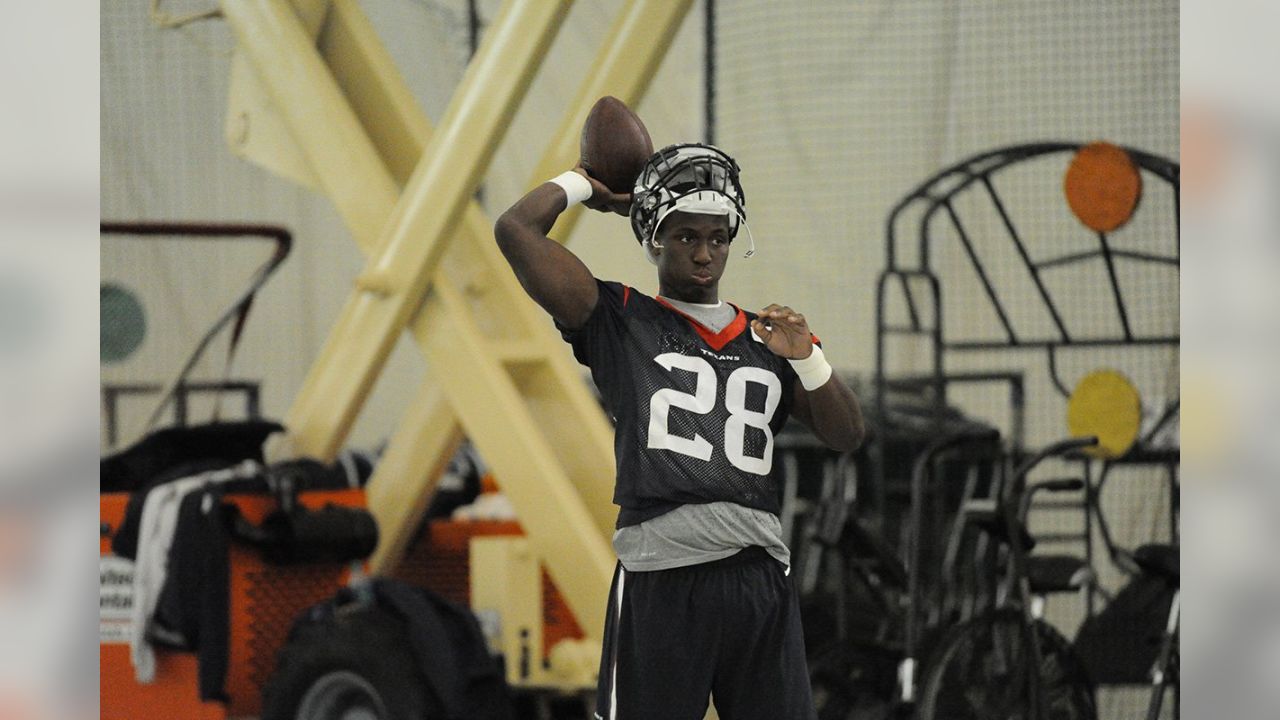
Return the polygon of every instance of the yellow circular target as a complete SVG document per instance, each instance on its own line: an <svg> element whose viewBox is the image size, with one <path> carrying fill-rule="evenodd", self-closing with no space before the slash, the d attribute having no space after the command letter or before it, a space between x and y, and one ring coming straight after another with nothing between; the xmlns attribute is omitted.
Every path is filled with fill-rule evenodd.
<svg viewBox="0 0 1280 720"><path fill-rule="evenodd" d="M1068 402L1067 421L1070 434L1075 437L1094 435L1099 438L1099 445L1085 451L1096 457L1115 458L1124 455L1138 438L1142 414L1139 393L1127 377L1113 369L1098 369L1083 377L1073 390Z"/></svg>

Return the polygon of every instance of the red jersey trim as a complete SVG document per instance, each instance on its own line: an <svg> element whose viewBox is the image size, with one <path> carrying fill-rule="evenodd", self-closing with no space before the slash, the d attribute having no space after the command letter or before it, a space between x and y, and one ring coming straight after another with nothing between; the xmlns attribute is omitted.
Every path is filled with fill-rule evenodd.
<svg viewBox="0 0 1280 720"><path fill-rule="evenodd" d="M660 304L679 315L687 321L712 350L718 351L742 333L747 328L747 319L745 313L738 307L730 304L737 312L735 318L718 333L713 332L695 319L672 305L660 296L654 299Z"/></svg>

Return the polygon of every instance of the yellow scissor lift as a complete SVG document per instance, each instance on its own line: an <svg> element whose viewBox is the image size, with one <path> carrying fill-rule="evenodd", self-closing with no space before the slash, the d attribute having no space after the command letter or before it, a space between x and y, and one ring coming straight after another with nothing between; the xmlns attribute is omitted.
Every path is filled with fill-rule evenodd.
<svg viewBox="0 0 1280 720"><path fill-rule="evenodd" d="M430 369L369 481L366 500L380 527L380 543L369 563L371 573L387 574L399 563L432 495L435 483L464 434L476 446L516 510L526 537L488 542L472 559L486 558L496 587L486 594L515 603L539 603L537 581L500 589L502 578L529 577L528 564L543 563L591 644L599 646L614 559L609 542L616 514L611 502L613 464L611 427L545 315L524 293L492 240L491 221L472 198L482 175L571 5L571 0L507 0L484 37L438 127L432 129L355 0L221 0L222 13L237 37L227 134L232 149L249 160L328 195L367 261L287 417L288 438L276 454L333 460L401 332L410 330ZM634 106L642 96L693 0L628 0L531 178L530 187L576 163L580 129L593 101L606 93ZM533 684L584 684L589 663L580 663L579 677L549 677L539 668L523 681ZM579 215L578 208L563 215L552 234L564 241Z"/></svg>

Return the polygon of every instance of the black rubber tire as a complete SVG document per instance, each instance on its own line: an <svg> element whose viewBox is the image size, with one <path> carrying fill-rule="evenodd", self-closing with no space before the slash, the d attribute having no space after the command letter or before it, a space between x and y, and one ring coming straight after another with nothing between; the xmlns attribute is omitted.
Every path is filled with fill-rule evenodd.
<svg viewBox="0 0 1280 720"><path fill-rule="evenodd" d="M896 677L895 654L864 649L860 651L838 646L830 646L809 660L810 680L813 700L818 720L882 720L888 717Z"/></svg>
<svg viewBox="0 0 1280 720"><path fill-rule="evenodd" d="M812 696L818 720L848 720L857 701L857 692L850 687L847 678L842 674L829 668L811 672L810 677Z"/></svg>
<svg viewBox="0 0 1280 720"><path fill-rule="evenodd" d="M1026 672L1032 669L1025 659L1031 655L1030 640L1019 611L1002 609L983 614L954 628L930 659L918 706L918 720L1025 720L1031 716ZM1042 657L1040 676L1048 707L1048 716L1039 720L1097 720L1093 685L1084 666L1063 636L1044 621L1036 621L1035 627L1040 642Z"/></svg>
<svg viewBox="0 0 1280 720"><path fill-rule="evenodd" d="M375 606L339 611L329 620L297 626L279 654L276 667L263 688L262 720L424 720L435 715L427 685L408 642L408 630L403 621Z"/></svg>

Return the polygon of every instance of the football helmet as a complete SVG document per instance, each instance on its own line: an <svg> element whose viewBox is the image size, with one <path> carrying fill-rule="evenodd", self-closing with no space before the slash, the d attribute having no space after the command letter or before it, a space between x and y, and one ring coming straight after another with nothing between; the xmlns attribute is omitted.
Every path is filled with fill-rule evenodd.
<svg viewBox="0 0 1280 720"><path fill-rule="evenodd" d="M745 227L745 195L739 181L739 168L733 158L714 146L698 143L668 145L650 157L638 176L633 190L630 217L631 226L648 259L657 264L648 247L660 247L655 241L657 230L666 216L675 211L728 216L730 238L735 238L740 227ZM747 233L751 245L745 256L750 257L754 252L754 243L748 226Z"/></svg>

